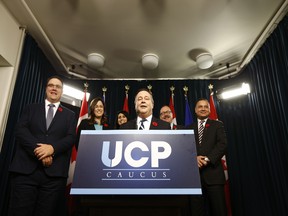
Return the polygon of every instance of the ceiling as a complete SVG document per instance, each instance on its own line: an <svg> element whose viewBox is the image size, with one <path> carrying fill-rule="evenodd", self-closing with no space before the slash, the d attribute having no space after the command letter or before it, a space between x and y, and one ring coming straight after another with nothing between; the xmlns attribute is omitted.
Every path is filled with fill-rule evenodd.
<svg viewBox="0 0 288 216"><path fill-rule="evenodd" d="M22 27L25 27L37 42L45 54L58 72L72 78L97 79L223 79L237 75L241 70L251 59L280 21L287 12L287 0L165 0L31 0L1 0ZM197 56L204 49L212 54L214 61L212 67L203 70L198 68L195 61ZM150 70L143 68L141 62L142 56L147 53L153 53L159 56L159 64L157 68ZM100 68L93 68L87 64L87 56L91 53L99 53L105 57L105 65Z"/></svg>

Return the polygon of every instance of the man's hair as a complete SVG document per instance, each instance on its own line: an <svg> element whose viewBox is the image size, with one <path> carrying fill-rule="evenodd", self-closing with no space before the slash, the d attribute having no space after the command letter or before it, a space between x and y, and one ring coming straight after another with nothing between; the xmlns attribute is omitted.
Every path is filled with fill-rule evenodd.
<svg viewBox="0 0 288 216"><path fill-rule="evenodd" d="M203 98L199 98L195 103L195 107L196 107L198 102L201 101L207 101L210 107L210 104L208 100L209 99Z"/></svg>
<svg viewBox="0 0 288 216"><path fill-rule="evenodd" d="M170 109L170 111L172 111L170 107L168 105L164 105L160 108L159 113L160 114L162 108L166 107Z"/></svg>
<svg viewBox="0 0 288 216"><path fill-rule="evenodd" d="M62 84L63 86L63 82L64 83L62 78L56 75L52 75L54 76L50 76L47 80L46 86L47 86L50 80L56 78L54 79L58 79Z"/></svg>
<svg viewBox="0 0 288 216"><path fill-rule="evenodd" d="M146 88L142 88L138 90L135 95L134 102L136 105L136 96L137 96L139 92L144 91L148 92L150 94L152 103L154 104L154 101L153 96L151 92L152 91L150 91Z"/></svg>

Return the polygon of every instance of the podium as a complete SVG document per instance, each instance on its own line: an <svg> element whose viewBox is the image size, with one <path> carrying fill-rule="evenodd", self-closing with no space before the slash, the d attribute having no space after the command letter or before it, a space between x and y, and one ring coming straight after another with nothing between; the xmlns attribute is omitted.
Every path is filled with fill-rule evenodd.
<svg viewBox="0 0 288 216"><path fill-rule="evenodd" d="M189 196L181 195L166 196L162 195L146 195L136 195L129 195L101 196L97 195L89 196L84 196L82 195L78 197L79 199L80 215L95 216L136 216L179 216L188 215L187 213L189 210Z"/></svg>
<svg viewBox="0 0 288 216"><path fill-rule="evenodd" d="M91 131L82 131L80 139L74 177L71 189L71 194L77 196L82 213L79 215L98 215L108 216L113 215L122 216L154 216L171 216L185 215L188 208L190 195L201 194L201 188L195 143L194 132L186 130L153 130L149 131L125 130L98 131L95 130Z"/></svg>

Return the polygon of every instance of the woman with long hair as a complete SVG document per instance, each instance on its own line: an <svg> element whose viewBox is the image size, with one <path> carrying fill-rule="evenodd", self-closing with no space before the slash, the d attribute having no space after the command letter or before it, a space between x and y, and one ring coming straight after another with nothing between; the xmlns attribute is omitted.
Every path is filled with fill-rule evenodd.
<svg viewBox="0 0 288 216"><path fill-rule="evenodd" d="M78 128L77 135L77 142L76 147L78 150L78 146L81 133L82 130L105 130L110 129L109 127L107 115L106 117L105 112L105 104L102 98L98 97L95 97L90 103L89 110L89 114L88 119L83 119L80 124Z"/></svg>
<svg viewBox="0 0 288 216"><path fill-rule="evenodd" d="M125 124L128 120L129 122L130 118L129 113L123 110L119 111L118 111L116 116L115 123L115 127L113 128L118 129L120 128L120 125Z"/></svg>

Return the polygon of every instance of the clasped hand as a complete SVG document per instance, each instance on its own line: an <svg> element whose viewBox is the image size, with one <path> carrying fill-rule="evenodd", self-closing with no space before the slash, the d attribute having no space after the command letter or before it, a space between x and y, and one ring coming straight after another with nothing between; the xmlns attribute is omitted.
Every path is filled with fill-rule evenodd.
<svg viewBox="0 0 288 216"><path fill-rule="evenodd" d="M202 155L198 156L197 157L198 168L204 168L202 167L207 166L208 162L206 161L205 160L206 156L200 156Z"/></svg>
<svg viewBox="0 0 288 216"><path fill-rule="evenodd" d="M43 166L47 167L51 166L52 162L53 162L53 158L52 156L54 152L54 148L50 144L46 144L38 143L36 148L34 149L34 153L37 158L42 161Z"/></svg>

